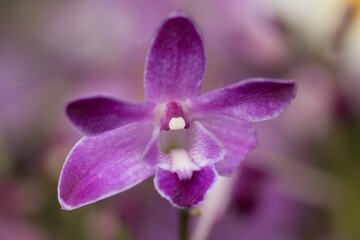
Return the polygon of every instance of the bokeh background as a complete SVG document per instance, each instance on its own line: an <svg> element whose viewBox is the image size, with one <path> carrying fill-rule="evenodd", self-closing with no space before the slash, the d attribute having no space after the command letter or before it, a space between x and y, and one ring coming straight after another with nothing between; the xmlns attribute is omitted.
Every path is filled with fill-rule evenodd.
<svg viewBox="0 0 360 240"><path fill-rule="evenodd" d="M277 119L255 124L260 144L244 161L238 172L230 179L220 179L199 211L195 210L190 226L192 239L257 240L360 240L360 0L213 0L204 1L134 0L0 0L0 240L65 240L69 239L112 240L147 239L168 240L177 239L177 211L154 190L152 178L121 194L74 211L61 211L57 198L57 182L64 159L71 148L81 137L63 113L66 102L76 97L104 93L135 101L143 101L143 74L146 52L156 27L167 14L179 9L187 12L194 18L202 32L206 48L207 64L203 92L251 77L265 77L297 80L298 94L291 106Z"/></svg>

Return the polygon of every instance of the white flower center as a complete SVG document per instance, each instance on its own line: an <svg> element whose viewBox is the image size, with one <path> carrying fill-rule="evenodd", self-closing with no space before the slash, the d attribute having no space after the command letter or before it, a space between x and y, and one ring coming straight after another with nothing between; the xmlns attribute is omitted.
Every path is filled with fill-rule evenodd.
<svg viewBox="0 0 360 240"><path fill-rule="evenodd" d="M186 180L191 179L194 170L195 171L200 170L200 169L192 160L185 149L181 149L177 148L179 149L171 149L169 153L171 158L171 162L169 171L177 173L178 176L180 180Z"/></svg>
<svg viewBox="0 0 360 240"><path fill-rule="evenodd" d="M179 130L184 129L186 124L184 119L181 117L174 117L170 119L169 124L169 129L172 130Z"/></svg>

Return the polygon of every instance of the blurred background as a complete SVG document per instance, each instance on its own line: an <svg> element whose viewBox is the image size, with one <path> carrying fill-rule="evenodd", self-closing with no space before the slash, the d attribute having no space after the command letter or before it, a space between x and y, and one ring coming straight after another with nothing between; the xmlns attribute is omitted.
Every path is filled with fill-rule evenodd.
<svg viewBox="0 0 360 240"><path fill-rule="evenodd" d="M0 0L0 240L65 240L69 239L112 240L148 239L167 240L177 239L177 211L154 190L152 178L121 194L74 211L61 211L57 198L57 182L62 165L70 149L81 137L65 116L64 109L65 103L76 97L104 93L135 101L143 101L143 74L146 52L156 27L167 14L179 9L187 12L194 18L202 32L206 48L207 64L203 92L251 77L294 79L298 85L298 94L295 100L281 116L274 120L255 124L260 144L244 161L238 172L230 179L220 179L201 208L201 216L194 216L191 221L191 235L194 240L213 239L236 240L360 240L360 0L210 0L206 1L132 0L27 0Z"/></svg>

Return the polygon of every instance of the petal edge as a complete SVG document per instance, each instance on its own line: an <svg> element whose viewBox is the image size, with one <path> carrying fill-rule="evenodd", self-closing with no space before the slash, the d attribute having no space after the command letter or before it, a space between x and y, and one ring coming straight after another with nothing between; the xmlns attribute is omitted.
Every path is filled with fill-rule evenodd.
<svg viewBox="0 0 360 240"><path fill-rule="evenodd" d="M204 114L224 115L251 122L265 121L273 118L277 116L289 105L291 100L296 96L296 85L294 81L290 80L281 80L258 78L254 78L252 79L248 79L226 87L208 92L194 99L187 100L188 105L195 114L202 117Z"/></svg>

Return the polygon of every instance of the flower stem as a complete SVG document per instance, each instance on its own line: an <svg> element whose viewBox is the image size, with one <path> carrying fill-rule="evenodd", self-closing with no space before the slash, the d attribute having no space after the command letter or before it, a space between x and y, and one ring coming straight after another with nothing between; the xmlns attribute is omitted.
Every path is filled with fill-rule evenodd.
<svg viewBox="0 0 360 240"><path fill-rule="evenodd" d="M189 210L187 209L180 209L178 213L179 215L179 240L187 240L189 239L188 226L189 219L190 215L189 214Z"/></svg>

